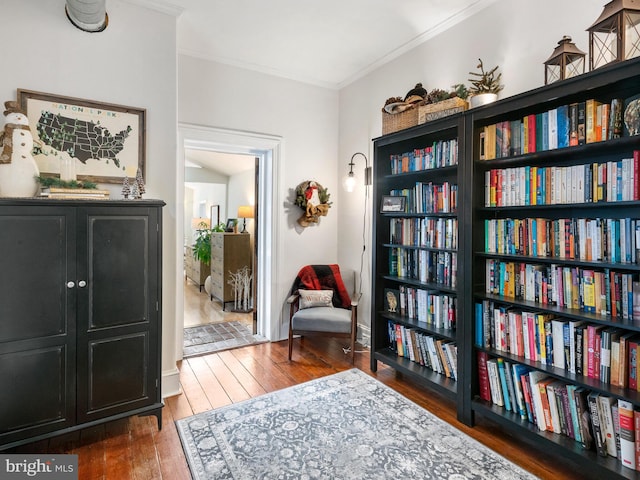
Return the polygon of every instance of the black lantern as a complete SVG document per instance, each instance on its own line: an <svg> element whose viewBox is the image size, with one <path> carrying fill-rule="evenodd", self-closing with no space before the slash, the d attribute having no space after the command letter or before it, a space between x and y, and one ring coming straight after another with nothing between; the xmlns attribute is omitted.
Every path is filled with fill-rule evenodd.
<svg viewBox="0 0 640 480"><path fill-rule="evenodd" d="M613 0L605 6L600 16L592 26L587 29L589 33L589 45L590 67L593 70L610 63L629 59L640 56L640 0Z"/></svg>
<svg viewBox="0 0 640 480"><path fill-rule="evenodd" d="M544 62L545 66L545 85L561 80L573 77L584 73L585 65L585 59L586 53L577 48L575 44L571 42L571 37L567 36L563 36L554 50L551 56Z"/></svg>

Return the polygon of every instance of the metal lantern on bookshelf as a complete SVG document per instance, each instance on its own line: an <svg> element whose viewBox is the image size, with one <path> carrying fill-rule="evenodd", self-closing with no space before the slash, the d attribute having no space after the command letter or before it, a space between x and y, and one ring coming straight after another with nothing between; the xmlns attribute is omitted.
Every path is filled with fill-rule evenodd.
<svg viewBox="0 0 640 480"><path fill-rule="evenodd" d="M554 50L551 56L544 62L545 66L545 85L561 80L584 74L586 53L577 48L569 36L563 36Z"/></svg>
<svg viewBox="0 0 640 480"><path fill-rule="evenodd" d="M640 56L640 0L614 0L606 4L598 19L587 30L589 34L589 47L590 69L594 70L609 63L626 60Z"/></svg>

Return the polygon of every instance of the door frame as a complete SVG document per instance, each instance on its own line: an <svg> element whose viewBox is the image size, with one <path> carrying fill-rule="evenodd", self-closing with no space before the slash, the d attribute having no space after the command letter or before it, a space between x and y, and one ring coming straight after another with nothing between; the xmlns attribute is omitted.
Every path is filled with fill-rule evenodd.
<svg viewBox="0 0 640 480"><path fill-rule="evenodd" d="M278 284L278 259L280 255L278 224L281 211L276 207L282 203L280 198L281 172L282 138L277 136L184 123L178 123L178 152L176 214L176 272L183 271L184 214L184 152L186 148L236 154L254 155L258 160L258 191L259 195L256 199L259 219L256 232L258 254L256 268L258 275L256 279L256 299L257 332L270 340L279 339L279 307L274 311L277 303L273 286ZM176 359L183 359L184 299L184 282L176 282Z"/></svg>

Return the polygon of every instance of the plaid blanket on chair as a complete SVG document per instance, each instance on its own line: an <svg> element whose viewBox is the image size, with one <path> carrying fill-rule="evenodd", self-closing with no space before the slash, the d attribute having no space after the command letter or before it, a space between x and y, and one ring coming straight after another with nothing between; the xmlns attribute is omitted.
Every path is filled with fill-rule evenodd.
<svg viewBox="0 0 640 480"><path fill-rule="evenodd" d="M349 294L347 291L341 276L338 264L330 264L328 265L308 265L304 267L299 271L291 289L291 293L295 293L298 289L321 290L334 290L333 301L333 307L350 309L351 301Z"/></svg>

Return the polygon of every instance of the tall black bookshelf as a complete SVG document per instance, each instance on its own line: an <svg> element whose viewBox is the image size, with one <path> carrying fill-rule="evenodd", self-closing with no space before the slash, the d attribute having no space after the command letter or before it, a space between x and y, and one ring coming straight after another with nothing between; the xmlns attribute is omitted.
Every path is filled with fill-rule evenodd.
<svg viewBox="0 0 640 480"><path fill-rule="evenodd" d="M375 141L374 184L374 205L379 213L374 218L375 244L373 258L375 311L372 324L372 344L371 367L375 371L379 360L452 399L459 397L459 361L447 367L445 363L455 358L459 340L464 330L461 319L463 314L459 293L464 287L464 277L455 272L465 268L459 247L463 233L460 227L463 201L460 186L465 166L464 117L459 114L383 137ZM384 196L405 196L406 203L401 211L383 211ZM389 306L388 294L398 298L396 310ZM404 343L404 352L397 343Z"/></svg>
<svg viewBox="0 0 640 480"><path fill-rule="evenodd" d="M592 100L611 106L613 99L627 99L640 94L640 58L603 67L593 72L543 87L449 117L374 139L374 208L379 211L374 217L373 288L371 366L374 371L381 361L455 401L459 420L472 426L480 416L498 424L507 432L532 445L532 455L549 452L572 465L587 478L623 478L640 479L640 473L622 466L618 458L598 455L595 449L586 449L566 432L543 431L519 413L481 398L478 370L479 355L512 365L518 364L558 382L618 400L627 401L640 410L640 391L627 385L619 386L575 369L547 363L546 359L525 356L502 345L478 341L487 332L480 332L487 320L476 322L477 305L488 305L503 312L525 312L570 323L600 326L601 330L640 333L640 321L632 321L627 311L612 316L611 307L592 312L581 301L567 306L550 296L543 300L540 294L525 297L521 285L517 295L499 290L499 284L505 277L491 277L491 267L548 272L573 271L580 277L585 275L627 283L640 280L640 258L593 258L603 252L584 254L585 244L570 240L582 248L582 256L573 251L560 255L557 250L532 252L522 248L488 247L487 234L496 239L495 229L531 226L531 219L538 220L548 234L559 226L576 230L591 221L635 224L640 221L640 202L631 198L593 198L593 184L581 185L582 192L568 194L559 187L532 202L518 200L524 193L512 181L504 183L510 190L510 197L503 196L500 202L491 202L491 174L501 178L534 169L543 172L542 186L556 185L551 179L552 172L583 172L585 181L597 166L630 158L640 149L640 136L629 136L625 130L619 138L599 138L564 146L542 142L530 153L517 146L495 153L487 150L487 134L494 143L490 126L500 125L507 130L530 116L538 116ZM429 215L415 212L380 212L383 196L426 182L440 183L445 181L459 185L457 211L441 215L457 219L457 280L454 288L418 281L393 274L394 251L433 249L429 247L396 244L391 234L395 218L420 219ZM456 296L457 306L455 329L438 329L402 314L389 312L386 293L403 285ZM390 341L389 322L457 345L457 377L455 381L399 354ZM458 165L408 172L392 172L391 158L437 142L458 138ZM623 177L632 184L639 172L626 162ZM592 192L591 198L584 196L584 189ZM497 288L486 288L491 280Z"/></svg>

